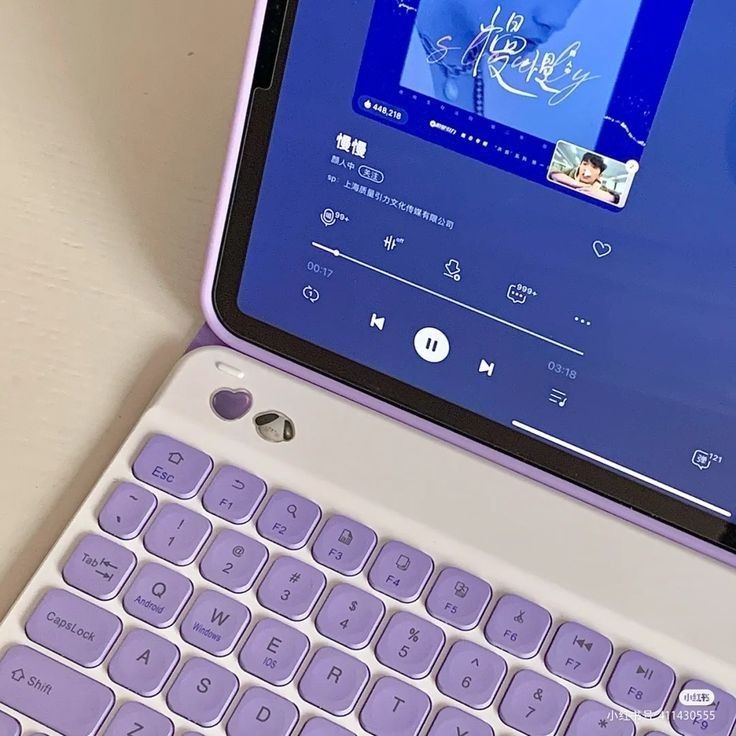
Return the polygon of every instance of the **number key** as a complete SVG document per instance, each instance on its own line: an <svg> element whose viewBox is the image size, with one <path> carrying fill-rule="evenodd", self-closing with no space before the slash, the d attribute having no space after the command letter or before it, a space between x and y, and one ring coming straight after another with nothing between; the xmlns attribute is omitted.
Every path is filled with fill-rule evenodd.
<svg viewBox="0 0 736 736"><path fill-rule="evenodd" d="M376 646L376 657L383 664L413 679L420 679L426 677L437 659L445 641L445 636L440 628L413 614L406 612L399 612L393 615Z"/></svg>
<svg viewBox="0 0 736 736"><path fill-rule="evenodd" d="M503 658L495 653L468 641L458 641L452 647L437 675L437 686L442 693L470 707L477 709L485 709L491 704L506 674L507 666Z"/></svg>
<svg viewBox="0 0 736 736"><path fill-rule="evenodd" d="M384 616L385 608L380 600L368 593L348 584L338 584L332 590L317 616L315 624L318 631L329 638L352 649L361 649L368 645Z"/></svg>
<svg viewBox="0 0 736 736"><path fill-rule="evenodd" d="M268 551L264 545L253 539L232 530L226 530L220 532L205 554L200 564L200 571L205 579L235 593L241 593L250 589L268 560Z"/></svg>
<svg viewBox="0 0 736 736"><path fill-rule="evenodd" d="M551 736L556 733L569 706L571 698L567 690L562 686L532 671L522 670L515 675L499 707L499 714L502 721L508 726L515 729L528 736Z"/></svg>
<svg viewBox="0 0 736 736"><path fill-rule="evenodd" d="M162 508L154 520L144 537L144 545L149 552L161 558L180 566L188 565L194 560L209 536L212 528L210 522L202 516L178 504L168 504Z"/></svg>
<svg viewBox="0 0 736 736"><path fill-rule="evenodd" d="M263 606L292 620L301 621L310 614L326 585L326 579L321 572L301 561L290 557L281 557L274 562L258 589L257 596L259 601Z"/></svg>

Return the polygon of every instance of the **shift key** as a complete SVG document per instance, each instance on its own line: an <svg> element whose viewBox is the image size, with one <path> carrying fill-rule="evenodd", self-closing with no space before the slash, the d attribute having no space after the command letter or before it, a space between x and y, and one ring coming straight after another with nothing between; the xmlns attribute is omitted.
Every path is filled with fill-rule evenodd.
<svg viewBox="0 0 736 736"><path fill-rule="evenodd" d="M7 650L0 661L0 703L65 736L91 736L97 732L114 704L114 695L110 689L78 672L26 646L16 645Z"/></svg>

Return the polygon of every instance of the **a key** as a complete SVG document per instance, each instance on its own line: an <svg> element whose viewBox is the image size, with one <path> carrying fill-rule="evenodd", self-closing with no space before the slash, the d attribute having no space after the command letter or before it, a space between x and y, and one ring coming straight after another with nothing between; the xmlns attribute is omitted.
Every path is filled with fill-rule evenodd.
<svg viewBox="0 0 736 736"><path fill-rule="evenodd" d="M296 706L288 700L262 688L254 687L246 691L227 724L227 736L289 736L295 727L299 718L299 712Z"/></svg>
<svg viewBox="0 0 736 736"><path fill-rule="evenodd" d="M144 545L151 554L180 566L191 564L197 556L210 534L212 529L210 522L204 517L178 504L171 503L161 508L144 537Z"/></svg>
<svg viewBox="0 0 736 736"><path fill-rule="evenodd" d="M265 538L289 549L294 550L305 547L321 516L321 512L318 506L311 501L289 491L282 490L274 493L268 501L257 522L257 531Z"/></svg>
<svg viewBox="0 0 736 736"><path fill-rule="evenodd" d="M318 631L328 638L352 649L361 649L368 645L377 629L385 613L385 606L379 599L360 589L348 584L338 584L333 588L316 617L315 625Z"/></svg>
<svg viewBox="0 0 736 736"><path fill-rule="evenodd" d="M202 504L208 512L234 524L244 524L251 519L266 493L266 485L264 481L256 476L234 466L225 466L218 471L207 488L202 498Z"/></svg>
<svg viewBox="0 0 736 736"><path fill-rule="evenodd" d="M382 677L375 684L360 713L360 721L363 728L373 736L417 736L431 709L431 701L427 695L413 686L391 677Z"/></svg>
<svg viewBox="0 0 736 736"><path fill-rule="evenodd" d="M250 620L250 612L247 607L235 600L215 591L205 591L199 595L182 622L181 629L182 638L189 643L215 656L225 656L233 651L244 632Z"/></svg>
<svg viewBox="0 0 736 736"><path fill-rule="evenodd" d="M556 682L529 670L522 670L515 675L501 702L499 709L499 716L506 725L519 731L527 736L552 736L556 733L569 706L571 698L567 690Z"/></svg>
<svg viewBox="0 0 736 736"><path fill-rule="evenodd" d="M456 568L447 568L442 571L435 582L430 593L427 598L426 607L432 617L465 631L475 628L478 624L491 599L492 593L490 585L479 578Z"/></svg>
<svg viewBox="0 0 736 736"><path fill-rule="evenodd" d="M476 709L485 709L491 704L496 695L507 672L507 666L505 660L497 654L474 643L462 640L453 644L437 675L437 685L439 690L450 698Z"/></svg>
<svg viewBox="0 0 736 736"><path fill-rule="evenodd" d="M140 703L134 702L127 702L119 709L106 729L105 736L130 736L131 732L135 736L174 736L174 727L169 718Z"/></svg>
<svg viewBox="0 0 736 736"><path fill-rule="evenodd" d="M133 473L137 479L181 499L187 499L195 496L210 473L213 465L211 458L201 451L165 435L157 435L150 438L133 464Z"/></svg>
<svg viewBox="0 0 736 736"><path fill-rule="evenodd" d="M88 534L79 543L68 559L62 571L64 580L71 586L101 600L109 600L117 596L136 566L136 557L132 552L118 544L96 534Z"/></svg>
<svg viewBox="0 0 736 736"><path fill-rule="evenodd" d="M326 585L325 576L315 568L295 558L281 557L274 562L258 589L257 596L261 605L292 620L301 621L310 614Z"/></svg>
<svg viewBox="0 0 736 736"><path fill-rule="evenodd" d="M377 539L375 532L364 525L343 516L334 516L328 520L320 532L312 547L312 553L315 560L319 563L331 569L348 576L354 576L361 573L376 545Z"/></svg>
<svg viewBox="0 0 736 736"><path fill-rule="evenodd" d="M26 633L31 640L85 667L96 667L102 662L122 632L122 623L117 616L65 590L53 589L45 594L28 620L26 626Z"/></svg>
<svg viewBox="0 0 736 736"><path fill-rule="evenodd" d="M110 661L108 667L108 674L113 681L131 691L144 697L153 697L162 690L180 660L180 652L174 644L149 631L142 629L132 629L126 636Z"/></svg>
<svg viewBox="0 0 736 736"><path fill-rule="evenodd" d="M111 690L100 683L25 646L16 645L6 650L0 661L0 703L65 736L94 736L114 705L115 699Z"/></svg>
<svg viewBox="0 0 736 736"><path fill-rule="evenodd" d="M98 520L101 528L108 533L123 540L130 540L139 536L155 509L157 504L156 497L150 492L132 483L121 483L113 491L108 498L99 515Z"/></svg>
<svg viewBox="0 0 736 736"><path fill-rule="evenodd" d="M633 721L623 714L611 708L593 701L585 701L578 706L564 736L634 736L636 730Z"/></svg>
<svg viewBox="0 0 736 736"><path fill-rule="evenodd" d="M376 590L404 603L413 602L418 598L426 585L432 573L434 565L430 557L423 552L397 541L389 541L383 546L371 568L368 577L370 585Z"/></svg>
<svg viewBox="0 0 736 736"><path fill-rule="evenodd" d="M240 652L239 661L242 668L247 672L273 685L282 686L292 681L299 667L308 653L310 646L309 639L302 633L282 622L274 619L261 619L252 630Z"/></svg>
<svg viewBox="0 0 736 736"><path fill-rule="evenodd" d="M631 650L622 654L616 665L607 687L608 695L614 703L629 710L648 713L650 717L656 717L661 713L674 686L676 677L674 672L670 667L647 655Z"/></svg>
<svg viewBox="0 0 736 736"><path fill-rule="evenodd" d="M245 592L251 588L268 559L268 551L264 545L253 539L232 530L225 529L220 532L203 557L199 567L203 577L211 582L235 593Z"/></svg>
<svg viewBox="0 0 736 736"><path fill-rule="evenodd" d="M179 673L167 696L167 704L173 712L202 727L213 727L221 722L230 703L234 700L239 688L239 682L236 676L229 671L205 659L195 658L187 661Z"/></svg>
<svg viewBox="0 0 736 736"><path fill-rule="evenodd" d="M470 736L495 736L491 726L477 718L455 708L445 707L438 713L427 735L428 736Z"/></svg>
<svg viewBox="0 0 736 736"><path fill-rule="evenodd" d="M193 586L189 580L179 573L156 563L149 563L141 569L124 596L123 601L124 608L129 614L158 628L165 628L174 624L192 594Z"/></svg>
<svg viewBox="0 0 736 736"><path fill-rule="evenodd" d="M366 665L353 657L332 647L324 647L315 654L301 678L298 691L304 700L336 716L344 716L352 712L360 696L370 680L370 673Z"/></svg>
<svg viewBox="0 0 736 736"><path fill-rule="evenodd" d="M682 690L705 690L714 693L714 702L707 706L700 704L682 705L678 700L672 712L670 720L674 729L683 736L729 736L736 725L736 698L720 689L700 680L690 680L684 684Z"/></svg>
<svg viewBox="0 0 736 736"><path fill-rule="evenodd" d="M552 621L551 616L547 610L527 600L515 595L505 595L497 604L485 628L486 639L493 645L518 657L528 659L537 655L550 628Z"/></svg>
<svg viewBox="0 0 736 736"><path fill-rule="evenodd" d="M393 616L384 630L376 646L376 657L381 663L394 670L414 679L420 679L427 676L437 659L445 641L445 636L440 628L413 614L405 611L400 611Z"/></svg>
<svg viewBox="0 0 736 736"><path fill-rule="evenodd" d="M595 687L600 681L613 653L613 645L610 640L598 633L579 624L568 622L560 626L546 655L545 662L549 671L579 686L589 688Z"/></svg>

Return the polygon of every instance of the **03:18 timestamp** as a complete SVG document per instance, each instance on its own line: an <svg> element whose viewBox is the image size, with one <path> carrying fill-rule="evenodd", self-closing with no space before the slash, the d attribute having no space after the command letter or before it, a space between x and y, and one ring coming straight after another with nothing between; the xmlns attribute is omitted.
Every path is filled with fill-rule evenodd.
<svg viewBox="0 0 736 736"><path fill-rule="evenodd" d="M325 266L317 262L311 260L307 262L307 270L312 273L322 276L329 279L333 275L334 271L333 269Z"/></svg>
<svg viewBox="0 0 736 736"><path fill-rule="evenodd" d="M550 361L547 366L548 371L555 373L555 374L563 376L571 380L576 380L578 376L578 372L577 370L563 365L554 361Z"/></svg>

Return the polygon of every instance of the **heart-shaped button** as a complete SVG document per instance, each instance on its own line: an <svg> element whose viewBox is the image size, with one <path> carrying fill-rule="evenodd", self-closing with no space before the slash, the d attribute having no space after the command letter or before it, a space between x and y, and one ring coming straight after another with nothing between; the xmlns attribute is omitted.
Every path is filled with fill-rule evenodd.
<svg viewBox="0 0 736 736"><path fill-rule="evenodd" d="M600 240L596 240L593 244L593 249L595 253L598 258L603 258L611 254L613 249L611 245Z"/></svg>
<svg viewBox="0 0 736 736"><path fill-rule="evenodd" d="M214 412L221 418L228 421L233 421L241 418L247 414L253 403L251 394L247 391L243 390L221 389L213 394L211 401L211 405Z"/></svg>

